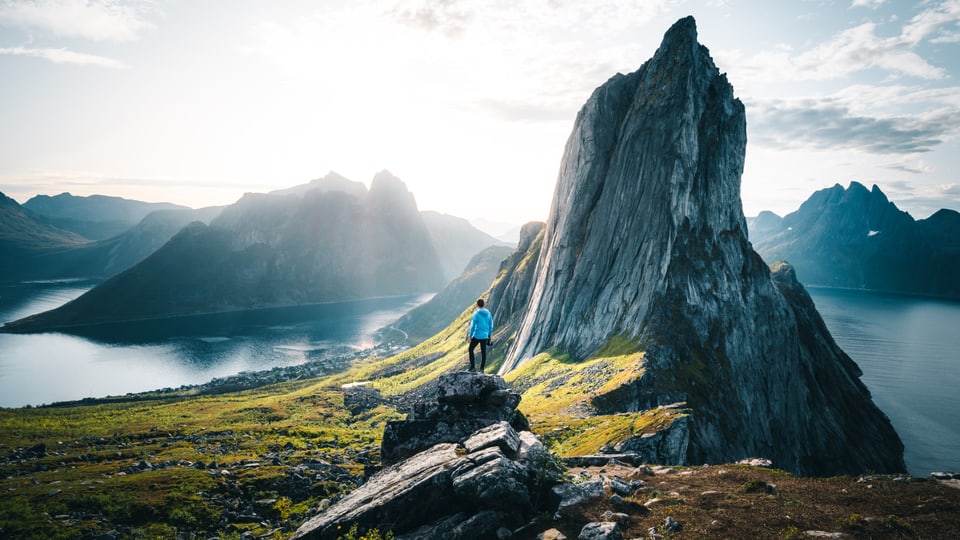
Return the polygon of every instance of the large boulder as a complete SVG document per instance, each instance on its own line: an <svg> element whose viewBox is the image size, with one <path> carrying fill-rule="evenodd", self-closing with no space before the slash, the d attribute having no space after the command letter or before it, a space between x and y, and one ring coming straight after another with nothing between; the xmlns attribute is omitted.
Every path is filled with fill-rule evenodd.
<svg viewBox="0 0 960 540"><path fill-rule="evenodd" d="M469 448L457 443L439 443L400 462L387 466L358 488L300 527L293 538L333 539L356 523L361 532L376 528L383 532L392 531L402 539L489 538L500 528L521 527L531 516L548 509L549 500L543 495L559 481L559 469L550 467L540 449L542 445L531 432L516 433L509 424L503 422L474 432L467 439L478 443Z"/></svg>
<svg viewBox="0 0 960 540"><path fill-rule="evenodd" d="M513 431L522 431L530 429L526 419L516 408L520 400L519 394L511 392L502 378L498 376L471 372L452 372L440 376L437 386L437 400L417 402L406 420L388 422L384 432L381 448L381 459L385 465L390 465L440 443L463 443L475 432L493 424L506 423L513 427Z"/></svg>

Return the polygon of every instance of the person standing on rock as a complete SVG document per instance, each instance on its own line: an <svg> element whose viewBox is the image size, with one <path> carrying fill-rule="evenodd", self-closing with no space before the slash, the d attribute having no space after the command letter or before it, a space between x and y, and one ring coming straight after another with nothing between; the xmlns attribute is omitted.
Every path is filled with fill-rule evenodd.
<svg viewBox="0 0 960 540"><path fill-rule="evenodd" d="M468 352L470 363L470 371L475 371L475 348L479 343L481 356L480 371L484 371L487 354L487 350L493 330L493 317L489 310L484 307L484 300L481 298L476 301L477 308L472 317L467 338L469 342Z"/></svg>

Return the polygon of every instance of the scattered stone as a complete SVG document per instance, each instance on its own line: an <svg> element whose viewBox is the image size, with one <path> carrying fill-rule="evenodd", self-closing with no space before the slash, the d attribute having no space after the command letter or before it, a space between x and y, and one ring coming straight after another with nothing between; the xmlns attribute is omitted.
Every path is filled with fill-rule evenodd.
<svg viewBox="0 0 960 540"><path fill-rule="evenodd" d="M682 526L680 522L676 520L671 516L668 516L665 520L663 527L663 530L668 533L673 533L678 532L682 530Z"/></svg>
<svg viewBox="0 0 960 540"><path fill-rule="evenodd" d="M567 537L560 531L554 528L552 528L537 535L537 540L567 540Z"/></svg>
<svg viewBox="0 0 960 540"><path fill-rule="evenodd" d="M578 540L623 540L622 534L619 525L615 522L592 522L585 525L578 536Z"/></svg>
<svg viewBox="0 0 960 540"><path fill-rule="evenodd" d="M609 510L604 512L600 517L606 521L613 521L619 524L623 524L627 523L630 519L630 515L620 512L614 512Z"/></svg>
<svg viewBox="0 0 960 540"><path fill-rule="evenodd" d="M564 457L563 462L568 467L602 467L607 466L613 463L624 463L630 466L636 466L644 461L642 457L634 453L620 453L608 454L600 453L600 454Z"/></svg>
<svg viewBox="0 0 960 540"><path fill-rule="evenodd" d="M585 506L592 502L603 498L605 494L604 486L602 481L597 480L580 484L559 484L553 487L551 491L552 497L557 508L557 513L562 517L571 517Z"/></svg>
<svg viewBox="0 0 960 540"><path fill-rule="evenodd" d="M608 478L607 482L613 492L624 497L626 497L632 494L635 488L629 483L617 477Z"/></svg>
<svg viewBox="0 0 960 540"><path fill-rule="evenodd" d="M844 533L836 532L829 532L817 530L808 530L804 531L804 535L810 537L817 538L838 539L842 539L850 537Z"/></svg>
<svg viewBox="0 0 960 540"><path fill-rule="evenodd" d="M635 476L636 475L651 476L655 476L653 469L647 465L642 465L637 467L634 471Z"/></svg>
<svg viewBox="0 0 960 540"><path fill-rule="evenodd" d="M644 506L632 500L625 499L619 495L615 494L608 499L608 501L613 508L619 512L624 512L631 515L644 515L649 513L649 510Z"/></svg>
<svg viewBox="0 0 960 540"><path fill-rule="evenodd" d="M749 466L763 468L768 468L772 466L772 461L768 459L764 458L748 458L737 461L737 464L747 465Z"/></svg>

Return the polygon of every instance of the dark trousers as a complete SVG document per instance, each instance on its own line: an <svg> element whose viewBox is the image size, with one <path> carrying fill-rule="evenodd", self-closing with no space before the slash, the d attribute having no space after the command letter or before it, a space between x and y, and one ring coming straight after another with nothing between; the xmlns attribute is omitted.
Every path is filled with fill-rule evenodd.
<svg viewBox="0 0 960 540"><path fill-rule="evenodd" d="M489 342L489 339L483 339L471 338L468 350L471 371L475 369L475 359L474 350L478 344L480 344L481 358L480 371L484 371L487 354L487 346Z"/></svg>

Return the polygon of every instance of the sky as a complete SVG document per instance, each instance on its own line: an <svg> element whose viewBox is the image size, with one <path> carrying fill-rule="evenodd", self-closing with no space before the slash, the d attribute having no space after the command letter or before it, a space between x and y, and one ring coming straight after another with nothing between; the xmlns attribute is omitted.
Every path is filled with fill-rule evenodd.
<svg viewBox="0 0 960 540"><path fill-rule="evenodd" d="M879 186L896 205L921 220L941 208L960 208L960 1L843 0L744 1L732 0L276 0L0 0L0 191L22 203L36 194L110 195L197 207L230 204L247 192L263 192L305 183L333 171L366 184L384 168L405 181L421 209L512 224L547 218L563 149L577 112L593 90L615 74L633 72L652 55L670 24L687 15L696 17L699 37L746 106L748 143L741 195L747 217L767 209L782 215L793 211L816 190L853 181Z"/></svg>

